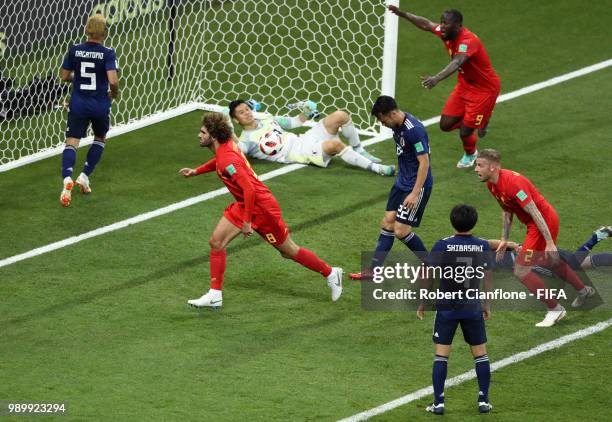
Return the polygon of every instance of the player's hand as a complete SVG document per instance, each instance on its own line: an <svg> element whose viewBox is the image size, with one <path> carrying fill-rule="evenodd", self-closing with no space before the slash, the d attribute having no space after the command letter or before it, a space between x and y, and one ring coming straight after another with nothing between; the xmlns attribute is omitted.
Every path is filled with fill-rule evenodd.
<svg viewBox="0 0 612 422"><path fill-rule="evenodd" d="M483 309L483 317L485 321L490 319L491 317L490 303L485 303Z"/></svg>
<svg viewBox="0 0 612 422"><path fill-rule="evenodd" d="M429 89L431 89L436 86L439 81L438 81L436 77L428 76L430 75L420 76L422 82L421 82L423 87Z"/></svg>
<svg viewBox="0 0 612 422"><path fill-rule="evenodd" d="M180 174L186 178L195 176L197 175L195 170L190 168L181 168L183 169L179 170L179 174Z"/></svg>
<svg viewBox="0 0 612 422"><path fill-rule="evenodd" d="M507 241L503 239L500 242L496 251L496 262L501 262L503 259L506 251L507 245Z"/></svg>
<svg viewBox="0 0 612 422"><path fill-rule="evenodd" d="M403 17L403 13L397 6L393 5L389 5L388 8L388 10L392 12L394 14L400 17Z"/></svg>
<svg viewBox="0 0 612 422"><path fill-rule="evenodd" d="M421 303L418 308L416 312L416 315L417 319L422 320L423 320L424 316L424 305Z"/></svg>
<svg viewBox="0 0 612 422"><path fill-rule="evenodd" d="M415 207L418 199L418 194L413 192L412 192L404 199L403 204L403 206L409 209L411 209Z"/></svg>
<svg viewBox="0 0 612 422"><path fill-rule="evenodd" d="M119 95L119 91L115 92L111 91L109 91L108 95L110 99L114 99L119 98L120 94Z"/></svg>
<svg viewBox="0 0 612 422"><path fill-rule="evenodd" d="M549 260L550 265L553 267L557 266L559 262L559 257L558 250L556 246L552 240L548 241L546 245L545 251L545 255Z"/></svg>
<svg viewBox="0 0 612 422"><path fill-rule="evenodd" d="M251 227L251 222L244 222L241 231L242 233L244 238L247 238L251 236L253 232L252 225Z"/></svg>

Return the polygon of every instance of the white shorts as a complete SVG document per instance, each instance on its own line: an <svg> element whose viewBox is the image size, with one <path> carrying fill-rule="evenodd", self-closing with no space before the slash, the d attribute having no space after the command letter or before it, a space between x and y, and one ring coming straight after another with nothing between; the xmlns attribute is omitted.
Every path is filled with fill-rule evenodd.
<svg viewBox="0 0 612 422"><path fill-rule="evenodd" d="M303 134L299 136L287 157L290 161L307 164L312 164L321 167L327 167L332 157L324 153L322 146L323 142L337 138L337 135L329 134L325 128L322 119L313 127Z"/></svg>

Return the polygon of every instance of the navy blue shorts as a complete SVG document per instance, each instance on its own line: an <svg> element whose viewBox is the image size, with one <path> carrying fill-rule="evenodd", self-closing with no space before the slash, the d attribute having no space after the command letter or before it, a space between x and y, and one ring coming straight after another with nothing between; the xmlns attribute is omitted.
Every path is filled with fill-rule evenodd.
<svg viewBox="0 0 612 422"><path fill-rule="evenodd" d="M396 221L414 227L419 227L426 206L431 193L431 187L421 189L415 208L409 209L403 206L403 202L410 193L410 191L404 191L393 185L390 192L386 208L386 211L396 211Z"/></svg>
<svg viewBox="0 0 612 422"><path fill-rule="evenodd" d="M94 135L99 138L104 138L109 130L110 124L110 118L109 114L104 115L83 117L74 115L73 113L69 112L67 122L67 126L65 134L66 138L75 138L80 139L86 136L89 124L91 123Z"/></svg>
<svg viewBox="0 0 612 422"><path fill-rule="evenodd" d="M481 312L466 312L438 311L435 318L433 335L432 337L434 344L451 345L454 337L457 326L460 325L463 333L464 339L468 344L473 346L483 344L487 342L484 318Z"/></svg>

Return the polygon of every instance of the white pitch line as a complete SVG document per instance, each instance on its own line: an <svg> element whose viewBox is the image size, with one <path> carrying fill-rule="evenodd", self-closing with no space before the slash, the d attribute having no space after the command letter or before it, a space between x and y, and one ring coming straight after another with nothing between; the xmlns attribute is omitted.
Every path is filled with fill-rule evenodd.
<svg viewBox="0 0 612 422"><path fill-rule="evenodd" d="M41 255L82 241L91 238L176 211L181 209L216 197L228 193L227 189L222 188L166 206L162 208L145 213L75 236L65 239L16 255L0 260L0 268L27 259ZM500 96L496 102L504 102L566 81L575 78L612 66L612 58L605 61L535 84L517 90ZM300 164L291 164L264 174L260 176L260 180L266 180L306 167ZM387 140L389 135L383 134L363 142L363 145L367 146ZM440 116L436 116L422 122L426 127L439 122Z"/></svg>
<svg viewBox="0 0 612 422"><path fill-rule="evenodd" d="M540 354L560 347L566 344L602 331L606 329L612 325L612 319L609 319L548 342L539 345L526 351L517 353L491 364L491 372L498 370L507 366L527 359ZM363 421L375 416L430 395L433 395L433 387L426 387L379 406L341 420L337 422L354 422ZM470 370L446 381L445 387L449 387L457 385L476 378L475 370Z"/></svg>

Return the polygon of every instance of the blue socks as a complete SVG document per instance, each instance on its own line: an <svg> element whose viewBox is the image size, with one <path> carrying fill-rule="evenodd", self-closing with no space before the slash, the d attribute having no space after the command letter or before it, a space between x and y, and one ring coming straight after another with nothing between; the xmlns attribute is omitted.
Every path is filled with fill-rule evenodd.
<svg viewBox="0 0 612 422"><path fill-rule="evenodd" d="M101 157L104 150L105 144L104 142L95 139L89 150L87 156L87 160L85 163L83 171L88 177L94 170Z"/></svg>
<svg viewBox="0 0 612 422"><path fill-rule="evenodd" d="M590 252L595 245L599 242L598 238L596 234L593 234L591 238L580 247L576 250L576 253L583 252Z"/></svg>
<svg viewBox="0 0 612 422"><path fill-rule="evenodd" d="M598 253L600 254L595 254L591 255L591 262L594 268L606 266L612 266L612 253Z"/></svg>
<svg viewBox="0 0 612 422"><path fill-rule="evenodd" d="M419 236L416 233L412 232L405 237L400 240L412 250L419 259L424 260L427 254L427 250L425 246Z"/></svg>
<svg viewBox="0 0 612 422"><path fill-rule="evenodd" d="M73 172L73 168L75 164L76 160L76 148L71 145L66 145L62 154L62 178L71 177Z"/></svg>
<svg viewBox="0 0 612 422"><path fill-rule="evenodd" d="M375 252L373 258L372 257L371 269L382 265L386 258L393 245L395 236L393 231L389 231L383 228L382 228L377 242Z"/></svg>
<svg viewBox="0 0 612 422"><path fill-rule="evenodd" d="M478 402L489 402L488 397L488 393L490 382L491 375L490 370L490 365L488 355L485 354L474 358L475 368L476 373L479 387L479 391Z"/></svg>
<svg viewBox="0 0 612 422"><path fill-rule="evenodd" d="M444 403L444 386L447 375L447 367L448 357L435 354L432 372L432 380L434 392L434 404Z"/></svg>

